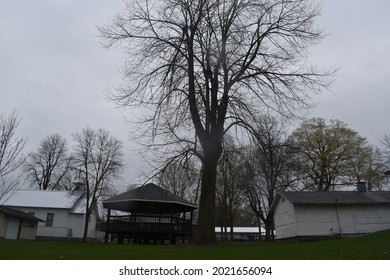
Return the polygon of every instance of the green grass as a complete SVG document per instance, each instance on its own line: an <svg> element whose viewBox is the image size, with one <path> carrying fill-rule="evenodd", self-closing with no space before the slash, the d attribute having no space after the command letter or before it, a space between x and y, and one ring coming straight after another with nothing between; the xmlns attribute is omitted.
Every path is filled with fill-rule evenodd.
<svg viewBox="0 0 390 280"><path fill-rule="evenodd" d="M267 242L229 243L203 246L191 245L143 245L121 244L87 243L43 241L32 241L20 240L16 241L6 240L0 240L0 259L7 260L56 260L61 259L84 260L149 260L153 259L162 260L221 260L225 259L238 260L252 259L283 260L333 260L380 259L385 260L390 259L390 231L386 231L359 237L335 240L304 242Z"/></svg>

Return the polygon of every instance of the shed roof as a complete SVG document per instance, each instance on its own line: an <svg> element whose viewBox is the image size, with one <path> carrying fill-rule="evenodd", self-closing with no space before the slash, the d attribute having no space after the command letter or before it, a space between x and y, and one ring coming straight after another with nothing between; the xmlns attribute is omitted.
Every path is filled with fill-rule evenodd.
<svg viewBox="0 0 390 280"><path fill-rule="evenodd" d="M169 191L162 188L152 183L150 183L134 189L118 195L104 201L102 205L106 208L129 212L146 213L161 213L159 214L170 213L187 212L195 210L197 206L178 196Z"/></svg>
<svg viewBox="0 0 390 280"><path fill-rule="evenodd" d="M334 191L332 192L278 192L271 206L271 211L276 205L277 201L281 198L287 199L294 204L319 205L336 205L334 204L343 205L378 205L382 204L386 205L390 205L390 191L361 192L355 191Z"/></svg>
<svg viewBox="0 0 390 280"><path fill-rule="evenodd" d="M8 216L15 217L25 221L40 222L44 222L44 221L34 216L24 212L20 210L14 209L13 208L2 205L0 205L0 211Z"/></svg>
<svg viewBox="0 0 390 280"><path fill-rule="evenodd" d="M0 201L0 205L11 206L9 207L42 208L69 209L74 213L80 213L85 210L80 208L80 200L83 194L76 192L63 191L37 190L22 190L18 189L8 193Z"/></svg>

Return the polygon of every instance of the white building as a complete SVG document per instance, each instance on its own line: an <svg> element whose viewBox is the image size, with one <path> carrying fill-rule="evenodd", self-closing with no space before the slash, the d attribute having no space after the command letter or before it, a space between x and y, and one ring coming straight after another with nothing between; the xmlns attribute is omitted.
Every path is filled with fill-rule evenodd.
<svg viewBox="0 0 390 280"><path fill-rule="evenodd" d="M80 192L37 190L15 190L4 196L0 201L0 205L11 207L17 209L34 216L44 221L38 223L36 234L36 239L79 239L83 238L85 218L85 198ZM93 239L97 237L95 232L97 217L97 211L90 216L88 231L88 238Z"/></svg>
<svg viewBox="0 0 390 280"><path fill-rule="evenodd" d="M316 238L336 235L341 236L346 235L361 234L390 229L390 192L341 191L339 192L278 192L271 206L271 210L274 215L274 220L276 239L295 238Z"/></svg>
<svg viewBox="0 0 390 280"><path fill-rule="evenodd" d="M38 218L28 214L22 211L5 206L0 205L0 239L9 239L13 240L22 239L34 240L36 237L37 226L38 222L45 222Z"/></svg>

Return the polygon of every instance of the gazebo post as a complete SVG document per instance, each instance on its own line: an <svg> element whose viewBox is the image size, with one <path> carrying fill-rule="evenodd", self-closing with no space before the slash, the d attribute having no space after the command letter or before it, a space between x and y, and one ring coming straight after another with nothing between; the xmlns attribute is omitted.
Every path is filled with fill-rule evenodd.
<svg viewBox="0 0 390 280"><path fill-rule="evenodd" d="M185 236L186 224L185 226L186 220L186 212L183 212L183 218L181 227L182 235L182 242L184 245L185 241Z"/></svg>
<svg viewBox="0 0 390 280"><path fill-rule="evenodd" d="M191 244L192 240L192 232L193 216L193 209L190 213L190 223L189 230L190 228L189 233L189 241Z"/></svg>
<svg viewBox="0 0 390 280"><path fill-rule="evenodd" d="M108 237L109 223L111 215L111 209L109 208L108 210L106 224L105 239L105 243L108 243Z"/></svg>
<svg viewBox="0 0 390 280"><path fill-rule="evenodd" d="M133 235L133 244L138 244L139 242L138 240L138 236L136 232L138 230L139 226L137 219L137 212L135 211L131 213L131 222L133 223L132 227L134 227L132 231Z"/></svg>
<svg viewBox="0 0 390 280"><path fill-rule="evenodd" d="M170 244L174 244L173 239L173 232L174 228L173 219L173 209L171 209L170 218Z"/></svg>

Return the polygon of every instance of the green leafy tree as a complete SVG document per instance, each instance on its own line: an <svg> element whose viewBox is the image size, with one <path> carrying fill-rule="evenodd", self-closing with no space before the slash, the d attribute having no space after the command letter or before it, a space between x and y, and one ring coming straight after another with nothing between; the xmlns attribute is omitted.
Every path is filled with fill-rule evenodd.
<svg viewBox="0 0 390 280"><path fill-rule="evenodd" d="M322 191L327 191L334 190L341 186L350 185L354 184L358 180L365 179L365 173L368 167L370 151L367 140L355 131L347 127L347 125L339 120L331 120L328 125L324 119L318 118L313 118L303 122L298 129L292 132L288 139L288 143L290 150L290 156L294 162L296 174L301 180L304 189Z"/></svg>

